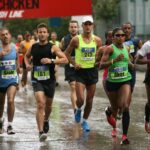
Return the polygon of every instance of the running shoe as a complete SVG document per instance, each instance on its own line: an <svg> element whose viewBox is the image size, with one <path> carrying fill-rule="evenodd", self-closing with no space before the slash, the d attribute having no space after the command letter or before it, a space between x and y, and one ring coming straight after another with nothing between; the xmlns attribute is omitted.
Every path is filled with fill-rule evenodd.
<svg viewBox="0 0 150 150"><path fill-rule="evenodd" d="M126 135L122 135L122 139L120 144L122 145L126 145L130 144L130 143Z"/></svg>
<svg viewBox="0 0 150 150"><path fill-rule="evenodd" d="M40 132L39 135L39 140L40 142L44 142L47 138L47 134L43 132Z"/></svg>
<svg viewBox="0 0 150 150"><path fill-rule="evenodd" d="M13 130L12 126L10 124L7 128L7 133L8 135L15 134L15 132Z"/></svg>
<svg viewBox="0 0 150 150"><path fill-rule="evenodd" d="M116 120L112 115L112 111L111 113L110 107L106 107L105 110L106 117L109 124L114 128L116 128Z"/></svg>
<svg viewBox="0 0 150 150"><path fill-rule="evenodd" d="M112 137L116 137L117 136L117 132L116 128L114 128L111 133Z"/></svg>
<svg viewBox="0 0 150 150"><path fill-rule="evenodd" d="M3 118L1 122L0 120L0 134L3 134L4 130L3 128L4 124L4 120Z"/></svg>
<svg viewBox="0 0 150 150"><path fill-rule="evenodd" d="M75 113L75 120L78 124L81 120L81 109L77 109Z"/></svg>
<svg viewBox="0 0 150 150"><path fill-rule="evenodd" d="M81 125L84 131L89 132L90 130L90 128L88 122L84 121L83 121Z"/></svg>
<svg viewBox="0 0 150 150"><path fill-rule="evenodd" d="M45 123L44 124L43 129L44 133L48 133L49 129L49 121L47 120L43 122Z"/></svg>
<svg viewBox="0 0 150 150"><path fill-rule="evenodd" d="M146 122L145 120L145 131L148 133L150 133L150 122Z"/></svg>

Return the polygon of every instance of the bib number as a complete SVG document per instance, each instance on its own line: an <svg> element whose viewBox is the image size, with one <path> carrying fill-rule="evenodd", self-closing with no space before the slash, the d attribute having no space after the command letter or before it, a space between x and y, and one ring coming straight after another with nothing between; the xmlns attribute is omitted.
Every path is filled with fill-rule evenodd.
<svg viewBox="0 0 150 150"><path fill-rule="evenodd" d="M50 75L49 68L46 66L35 66L34 69L34 78L40 81L41 80L46 80L50 79Z"/></svg>
<svg viewBox="0 0 150 150"><path fill-rule="evenodd" d="M94 52L95 52L95 48L82 48L82 55L81 59L87 61L91 60L89 61L91 61L95 59Z"/></svg>
<svg viewBox="0 0 150 150"><path fill-rule="evenodd" d="M128 70L127 67L117 67L115 68L114 68L112 73L111 74L111 78L114 79L119 79L126 78L128 74Z"/></svg>

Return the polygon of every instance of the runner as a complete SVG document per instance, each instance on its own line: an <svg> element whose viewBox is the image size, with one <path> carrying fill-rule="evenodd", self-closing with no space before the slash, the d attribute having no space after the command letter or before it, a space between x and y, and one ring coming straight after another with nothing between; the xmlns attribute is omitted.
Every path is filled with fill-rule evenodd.
<svg viewBox="0 0 150 150"><path fill-rule="evenodd" d="M23 40L23 38L22 34L19 34L17 37L16 47L17 53L19 51L20 45ZM23 55L20 53L19 55L20 67L22 67L23 59Z"/></svg>
<svg viewBox="0 0 150 150"><path fill-rule="evenodd" d="M84 15L82 24L83 32L83 33L76 36L72 38L72 39L66 50L66 55L70 63L75 67L76 71L76 88L77 100L76 105L77 103L77 109L75 115L75 120L78 124L81 120L82 105L83 106L85 102L85 104L83 116L83 121L81 125L84 131L90 131L90 127L87 121L88 118L92 109L93 99L95 93L96 85L97 81L98 83L98 70L95 66L94 68L96 53L97 49L102 45L101 39L98 37L92 34L93 28L94 27L93 18L89 16L85 16ZM72 59L71 55L74 49L75 53L75 59ZM86 91L86 98L85 95L85 89Z"/></svg>
<svg viewBox="0 0 150 150"><path fill-rule="evenodd" d="M1 28L0 31L0 38L2 45L0 48L0 99L1 97L0 104L0 134L2 134L4 130L3 131L4 124L3 111L4 113L5 99L7 95L7 113L8 117L7 134L15 134L15 132L13 130L12 124L14 116L15 108L14 104L14 100L16 93L18 82L18 77L17 73L19 73L19 58L17 55L16 48L14 44L11 44L11 36L8 29L6 28Z"/></svg>
<svg viewBox="0 0 150 150"><path fill-rule="evenodd" d="M75 112L77 107L76 104L77 97L76 94L76 80L75 69L73 65L71 64L66 64L65 67L65 80L68 81L68 82L70 86L70 96L72 104L72 108L73 108L75 114ZM78 23L77 21L73 20L72 19L69 23L69 34L63 37L60 44L60 48L64 51L68 46L72 38L76 36L78 33L79 28ZM73 50L71 54L72 59L74 59L75 55L75 50Z"/></svg>
<svg viewBox="0 0 150 150"><path fill-rule="evenodd" d="M39 42L38 35L37 36L37 31L35 30L34 29L33 34L31 38L31 43L33 44L37 42Z"/></svg>
<svg viewBox="0 0 150 150"><path fill-rule="evenodd" d="M123 30L125 34L125 40L124 44L129 47L130 51L130 56L132 56L132 57L131 60L132 58L131 62L134 63L138 49L140 49L142 46L142 41L139 39L134 37L134 35L132 35L133 29L132 24L129 22L127 22L123 24L122 27ZM133 93L134 88L136 80L136 70L135 70L129 68L129 72L130 72L132 76L131 83L131 92Z"/></svg>
<svg viewBox="0 0 150 150"><path fill-rule="evenodd" d="M102 57L101 62L101 67L105 68L109 67L108 72L108 76L106 82L106 87L111 106L111 108L107 107L106 112L108 123L113 127L112 134L113 137L116 137L117 132L116 129L116 119L118 111L119 110L121 110L123 115L122 116L122 124L123 132L121 144L129 144L129 139L128 141L127 135L130 119L129 111L129 107L131 98L131 89L130 85L131 75L128 70L129 55L127 50L123 43L125 39L125 35L122 29L120 28L115 28L113 31L113 44L107 47L106 48Z"/></svg>
<svg viewBox="0 0 150 150"><path fill-rule="evenodd" d="M105 36L106 42L105 40L105 45L99 48L98 53L97 51L96 61L95 65L99 67L100 67L100 61L103 54L105 50L105 47L106 49L108 45L109 47L110 43L111 45L113 40L112 33L113 32L112 29L109 29L109 30L105 32ZM103 76L103 80L102 81L103 87L105 91L105 92L107 96L106 82L107 77L108 73L108 68L104 68Z"/></svg>
<svg viewBox="0 0 150 150"><path fill-rule="evenodd" d="M136 62L140 64L147 64L147 70L145 75L145 79L144 81L147 94L147 102L145 106L145 129L147 133L150 133L150 41L147 41L138 52L138 56ZM146 57L147 57L147 59L143 58Z"/></svg>
<svg viewBox="0 0 150 150"><path fill-rule="evenodd" d="M28 93L27 92L27 88L26 87L27 83L27 79L28 71L27 72L26 67L24 61L24 57L27 51L30 47L32 44L31 39L31 35L27 30L24 37L25 37L25 40L21 42L20 46L19 53L23 55L23 62L22 67L23 69L21 83L23 88L24 86L24 92Z"/></svg>
<svg viewBox="0 0 150 150"><path fill-rule="evenodd" d="M37 26L37 31L39 39L39 43L37 43L33 44L31 48L27 51L25 58L25 62L26 64L27 70L31 70L30 59L31 56L32 58L33 67L32 72L32 84L36 101L37 103L37 108L36 117L39 133L39 141L43 141L47 138L47 134L46 134L49 130L49 117L52 110L52 105L55 89L55 82L56 82L55 78L55 74L54 67L55 69L55 64L67 63L67 59L66 57L57 46L52 44L48 41L49 33L48 27L46 24L42 23ZM57 55L58 59L56 61L56 57Z"/></svg>
<svg viewBox="0 0 150 150"><path fill-rule="evenodd" d="M60 46L60 42L57 40L57 33L56 32L52 32L51 34L51 38L50 42L53 44L54 44L59 47ZM57 65L55 65L55 71L56 83L56 87L59 86L58 79L58 72L59 66ZM57 60L57 57L56 58Z"/></svg>

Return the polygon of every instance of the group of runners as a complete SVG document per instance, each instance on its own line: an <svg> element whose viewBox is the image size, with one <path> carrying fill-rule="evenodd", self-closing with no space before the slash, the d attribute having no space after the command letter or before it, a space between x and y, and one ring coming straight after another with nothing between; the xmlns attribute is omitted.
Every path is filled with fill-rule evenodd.
<svg viewBox="0 0 150 150"><path fill-rule="evenodd" d="M39 134L39 140L44 142L47 137L47 134L49 130L49 122L56 85L58 85L56 75L57 69L59 64L65 64L64 71L65 69L65 80L68 81L70 89L70 97L76 123L81 123L81 126L84 132L90 132L90 126L88 122L88 119L92 109L93 100L96 88L96 84L98 81L98 73L99 69L104 69L103 80L103 87L110 102L109 106L105 108L105 111L108 123L112 126L112 131L111 133L112 137L117 137L117 132L116 123L118 119L122 119L122 136L121 143L122 145L130 143L127 135L130 121L130 114L129 109L136 80L136 63L143 64L148 64L147 70L144 82L146 86L148 100L145 106L145 129L147 133L150 133L150 85L150 55L149 57L150 49L150 42L148 41L142 45L142 41L132 35L132 27L131 23L127 22L120 27L108 30L105 35L106 42L103 46L101 38L93 34L94 22L92 16L83 16L82 26L83 32L79 34L79 26L77 20L70 20L68 30L69 31L68 35L64 36L60 42L56 41L57 37L56 33L52 32L51 37L51 41L48 40L50 33L47 25L43 23L38 25L35 34L36 40L31 42L29 33L26 33L25 39L24 41L18 40L19 45L18 47L11 43L11 34L7 28L1 28L0 33L1 46L0 49L0 126L0 133L3 133L4 120L3 116L5 100L7 94L7 109L8 119L7 134L15 134L12 125L15 110L14 105L14 99L17 91L18 81L18 75L20 71L19 55L16 50L23 56L23 62L22 66L23 68L21 84L26 88L27 80L27 75L28 71L31 71L31 80L37 105L36 117ZM21 35L18 35L18 39L21 39ZM143 58L147 55L147 59Z"/></svg>

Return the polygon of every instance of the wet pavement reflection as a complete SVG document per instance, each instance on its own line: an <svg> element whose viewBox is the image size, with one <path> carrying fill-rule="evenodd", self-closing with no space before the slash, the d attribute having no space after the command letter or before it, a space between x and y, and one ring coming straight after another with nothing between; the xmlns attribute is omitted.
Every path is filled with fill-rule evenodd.
<svg viewBox="0 0 150 150"><path fill-rule="evenodd" d="M144 106L146 102L146 97L144 84L142 82L144 78L144 73L138 72L137 77L137 83L133 94L133 98L130 110L131 114L131 118L128 137L131 142L131 144L127 146L120 146L121 134L122 134L121 125L121 119L117 123L117 129L118 133L117 138L111 138L111 128L108 124L106 120L104 110L107 105L109 105L109 102L105 94L100 80L97 85L97 89L94 100L93 107L91 114L89 118L89 123L91 127L91 132L85 132L81 130L81 125L74 122L74 114L71 105L69 88L67 82L64 82L63 70L64 69L60 68L59 78L59 82L60 86L56 87L56 91L53 106L53 110L50 119L50 130L48 134L48 139L44 142L39 142L38 135L37 127L35 117L36 105L32 90L29 82L27 95L21 87L16 96L15 103L16 108L15 113L14 123L13 123L16 134L14 135L9 135L8 136L6 132L0 136L0 150L64 150L150 150L150 135L146 134L144 128ZM7 124L6 111L5 111L5 122L4 126L6 131ZM102 72L100 72L100 77L102 76Z"/></svg>

